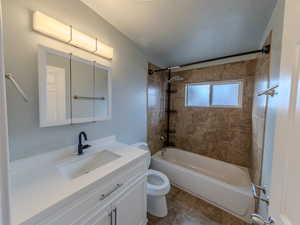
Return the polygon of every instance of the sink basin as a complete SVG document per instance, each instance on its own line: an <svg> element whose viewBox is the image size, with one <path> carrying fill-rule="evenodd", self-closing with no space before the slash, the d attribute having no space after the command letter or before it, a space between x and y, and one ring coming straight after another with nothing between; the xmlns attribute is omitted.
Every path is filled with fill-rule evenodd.
<svg viewBox="0 0 300 225"><path fill-rule="evenodd" d="M77 178L90 172L115 160L119 158L120 158L120 156L110 151L106 150L104 150L104 151L92 153L87 155L80 156L76 156L76 159L67 161L63 163L58 166L60 172L65 176L71 179Z"/></svg>

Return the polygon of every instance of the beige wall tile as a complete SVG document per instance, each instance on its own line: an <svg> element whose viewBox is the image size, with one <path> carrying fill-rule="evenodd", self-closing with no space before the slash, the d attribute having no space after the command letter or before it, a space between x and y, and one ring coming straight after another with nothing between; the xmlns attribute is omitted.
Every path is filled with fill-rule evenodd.
<svg viewBox="0 0 300 225"><path fill-rule="evenodd" d="M256 60L251 60L242 62L227 64L198 69L173 73L172 76L179 75L185 77L185 81L180 81L172 83L172 89L177 90L177 93L171 95L171 105L172 109L177 110L177 114L171 114L171 129L176 129L176 134L172 136L176 146L185 150L204 155L209 157L247 167L250 165L251 139L251 126L252 100L254 88L254 74L256 66ZM241 79L244 81L243 106L241 109L227 108L197 108L185 107L185 87L187 83L194 83L207 81L234 80Z"/></svg>
<svg viewBox="0 0 300 225"><path fill-rule="evenodd" d="M164 143L160 138L162 136L166 136L166 115L165 111L166 95L166 88L167 74L162 72L156 73L148 76L148 92L147 96L148 100L147 118L148 124L148 136L147 141L149 145L152 154L158 151L163 147ZM157 67L149 63L149 69L157 69Z"/></svg>

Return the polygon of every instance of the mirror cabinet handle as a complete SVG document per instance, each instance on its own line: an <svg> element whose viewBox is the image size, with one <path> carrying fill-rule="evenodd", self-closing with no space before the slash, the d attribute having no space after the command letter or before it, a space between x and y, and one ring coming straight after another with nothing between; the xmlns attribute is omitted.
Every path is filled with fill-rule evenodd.
<svg viewBox="0 0 300 225"><path fill-rule="evenodd" d="M105 100L105 97L91 97L79 96L75 95L72 97L76 100Z"/></svg>

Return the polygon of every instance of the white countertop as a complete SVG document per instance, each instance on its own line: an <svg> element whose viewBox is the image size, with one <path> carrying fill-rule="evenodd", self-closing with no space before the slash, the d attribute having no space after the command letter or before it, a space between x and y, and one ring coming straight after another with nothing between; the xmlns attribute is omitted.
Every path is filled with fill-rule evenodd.
<svg viewBox="0 0 300 225"><path fill-rule="evenodd" d="M11 205L12 225L18 225L22 223L46 209L86 187L91 184L109 175L114 171L126 165L137 158L142 157L147 153L144 151L136 148L116 141L115 138L108 138L94 144L92 143L93 147L86 150L86 152L92 152L106 150L113 152L121 156L118 159L77 178L73 179L68 178L61 174L56 166L62 161L74 157L79 157L74 152L74 146L61 150L39 155L29 158L16 161L11 163L10 173L11 175Z"/></svg>

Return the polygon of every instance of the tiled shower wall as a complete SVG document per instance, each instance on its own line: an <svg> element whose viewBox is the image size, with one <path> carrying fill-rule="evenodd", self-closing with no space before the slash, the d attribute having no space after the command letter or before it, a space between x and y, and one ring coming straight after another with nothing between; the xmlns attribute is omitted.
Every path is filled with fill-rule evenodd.
<svg viewBox="0 0 300 225"><path fill-rule="evenodd" d="M242 166L250 167L251 137L251 127L252 105L254 86L254 77L256 70L256 60L249 60L240 62L214 66L172 73L172 76L178 75L184 77L185 81L177 81L172 84L172 90L178 91L171 96L171 109L178 112L171 114L171 128L175 133L170 135L171 141L179 148L216 159ZM185 107L185 87L187 83L193 83L209 81L240 80L241 78L244 81L243 102L242 108L218 108L196 107Z"/></svg>
<svg viewBox="0 0 300 225"><path fill-rule="evenodd" d="M171 115L171 129L176 132L170 135L170 140L175 146L192 152L239 165L249 167L252 180L259 185L261 169L263 150L263 143L266 103L266 96L258 97L256 93L268 87L270 55L259 56L257 60L253 60L215 66L173 73L172 76L179 75L185 78L185 80L172 83L172 90L178 91L174 94L171 94L171 109L178 112ZM231 108L190 108L184 106L185 100L185 84L206 81L236 80L238 79L244 80L243 106L241 109ZM166 104L167 72L161 72L148 76L148 141L152 154L163 148L164 141L159 138L166 135L166 115L165 110ZM148 68L157 69L155 66L150 64ZM270 43L270 37L266 43Z"/></svg>
<svg viewBox="0 0 300 225"><path fill-rule="evenodd" d="M165 106L166 102L167 76L166 72L159 72L148 76L148 106L147 111L148 117L148 143L152 154L160 150L164 146L164 142L160 137L166 137L166 119ZM159 68L149 63L149 69L157 69Z"/></svg>
<svg viewBox="0 0 300 225"><path fill-rule="evenodd" d="M252 144L250 173L252 180L255 184L260 184L262 165L263 152L264 142L265 124L267 105L267 96L257 96L257 94L263 90L267 89L269 87L270 61L271 54L266 55L262 55L258 57L255 78L255 84L253 100L252 123ZM271 42L271 34L265 44L265 45L269 45Z"/></svg>

